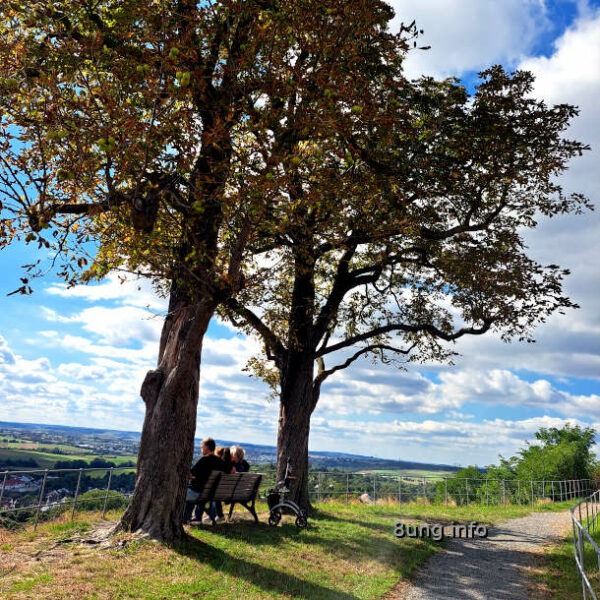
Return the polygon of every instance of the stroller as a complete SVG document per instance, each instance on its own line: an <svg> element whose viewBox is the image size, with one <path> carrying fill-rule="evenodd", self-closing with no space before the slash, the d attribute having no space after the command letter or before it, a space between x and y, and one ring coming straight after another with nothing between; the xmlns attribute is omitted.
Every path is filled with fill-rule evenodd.
<svg viewBox="0 0 600 600"><path fill-rule="evenodd" d="M302 509L293 501L286 498L290 491L289 482L296 477L291 476L291 467L288 459L286 466L285 476L283 481L278 482L277 486L269 491L267 497L267 501L270 511L268 522L270 526L276 526L280 521L283 514L292 514L296 516L295 525L300 528L307 528L308 524L306 512Z"/></svg>

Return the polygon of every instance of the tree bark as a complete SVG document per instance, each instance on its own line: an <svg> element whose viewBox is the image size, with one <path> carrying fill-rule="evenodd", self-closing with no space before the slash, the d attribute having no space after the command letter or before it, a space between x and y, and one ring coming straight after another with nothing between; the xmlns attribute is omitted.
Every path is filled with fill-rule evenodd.
<svg viewBox="0 0 600 600"><path fill-rule="evenodd" d="M169 543L185 537L182 520L189 474L192 461L199 388L200 362L203 339L210 320L216 309L216 302L207 300L192 303L184 297L180 298L177 290L173 290L168 314L163 327L157 368L148 372L142 385L141 394L146 406L146 411L138 456L135 490L129 506L115 531L140 531L154 538Z"/></svg>
<svg viewBox="0 0 600 600"><path fill-rule="evenodd" d="M314 391L314 363L311 357L302 356L290 357L282 374L282 380L280 399L280 411L277 444L277 481L283 481L285 474L286 466L289 460L292 474L290 499L294 500L301 508L310 511L311 507L309 495L308 456L308 447L310 428L310 418L316 405Z"/></svg>

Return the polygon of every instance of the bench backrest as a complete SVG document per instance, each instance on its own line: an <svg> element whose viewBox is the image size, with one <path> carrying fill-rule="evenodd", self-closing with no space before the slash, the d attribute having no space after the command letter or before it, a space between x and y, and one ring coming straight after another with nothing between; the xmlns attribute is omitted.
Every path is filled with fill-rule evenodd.
<svg viewBox="0 0 600 600"><path fill-rule="evenodd" d="M256 497L262 478L262 474L250 473L237 473L233 474L223 474L218 483L214 495L215 500L227 503L236 502L247 502Z"/></svg>
<svg viewBox="0 0 600 600"><path fill-rule="evenodd" d="M216 490L223 473L219 471L211 471L207 480L204 485L196 502L197 504L205 503L212 499Z"/></svg>

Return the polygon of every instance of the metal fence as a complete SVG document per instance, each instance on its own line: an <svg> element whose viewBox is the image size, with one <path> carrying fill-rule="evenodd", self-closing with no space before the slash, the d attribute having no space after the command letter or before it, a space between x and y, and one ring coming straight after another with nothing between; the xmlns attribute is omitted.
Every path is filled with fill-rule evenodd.
<svg viewBox="0 0 600 600"><path fill-rule="evenodd" d="M592 599L597 600L600 595L600 548L598 544L600 540L600 527L599 523L600 513L600 489L577 504L570 510L573 529L575 563L580 576L582 588L582 596L584 600Z"/></svg>
<svg viewBox="0 0 600 600"><path fill-rule="evenodd" d="M96 468L28 470L17 471L0 471L0 524L33 519L35 529L40 520L46 520L60 514L70 511L73 520L76 509L101 509L103 518L108 509L125 507L128 503L135 476L135 470L130 467L98 467Z"/></svg>
<svg viewBox="0 0 600 600"><path fill-rule="evenodd" d="M400 504L410 502L420 502L463 505L474 503L487 505L510 504L534 504L546 501L565 501L584 497L593 491L592 483L589 479L573 480L548 480L532 481L489 479L457 478L450 475L444 477L428 476L389 475L377 473L316 472L310 471L308 485L311 502L320 503L333 498L347 502L358 499L368 502L376 502L380 500L396 501ZM267 470L263 477L263 488L273 487L275 482L275 473Z"/></svg>
<svg viewBox="0 0 600 600"><path fill-rule="evenodd" d="M347 502L359 500L368 504L385 500L399 503L418 502L463 505L475 503L484 505L505 504L534 504L545 501L561 501L584 497L592 493L590 480L542 481L528 481L485 479L460 479L449 476L444 477L397 475L374 473L318 472L310 471L308 484L311 502L317 504L333 499ZM130 467L0 471L0 522L33 521L36 528L39 521L70 511L72 520L77 509L101 510L103 517L107 510L126 507L134 487L135 469ZM264 499L270 488L275 486L276 475L274 471L264 471L260 494Z"/></svg>

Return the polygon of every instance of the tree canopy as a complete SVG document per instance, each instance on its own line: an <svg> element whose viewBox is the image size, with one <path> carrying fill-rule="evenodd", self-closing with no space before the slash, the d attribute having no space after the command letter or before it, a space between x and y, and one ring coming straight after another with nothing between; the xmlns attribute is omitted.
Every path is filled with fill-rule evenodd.
<svg viewBox="0 0 600 600"><path fill-rule="evenodd" d="M281 214L272 228L273 246L268 259L255 260L252 272L257 286L241 289L223 304L223 312L235 323L263 338L265 357L252 359L250 367L273 386L281 400L279 464L298 454L298 482L306 482L308 426L325 379L366 355L380 362L447 361L453 358L452 342L464 336L496 331L504 340L532 341L535 327L556 311L576 306L562 291L562 282L568 270L532 260L523 241L523 231L536 226L539 217L581 212L588 203L580 194L564 193L557 177L586 146L564 138L564 131L578 110L568 105L550 106L531 97L533 78L528 72L507 73L499 66L485 71L473 97L455 79L406 81L400 62L384 62L375 75L365 75L370 84L358 87L347 111L356 118L343 133L317 124L310 130L289 128L289 116L281 119L293 157L280 166L275 208ZM296 96L282 98L283 112L296 100ZM325 89L323 103L327 107L332 95Z"/></svg>
<svg viewBox="0 0 600 600"><path fill-rule="evenodd" d="M583 427L567 423L562 427L541 428L535 435L536 442L529 444L517 454L514 468L516 476L521 479L557 479L562 480L591 478L597 464L597 460L592 448L596 443L595 439L596 431L591 427Z"/></svg>

